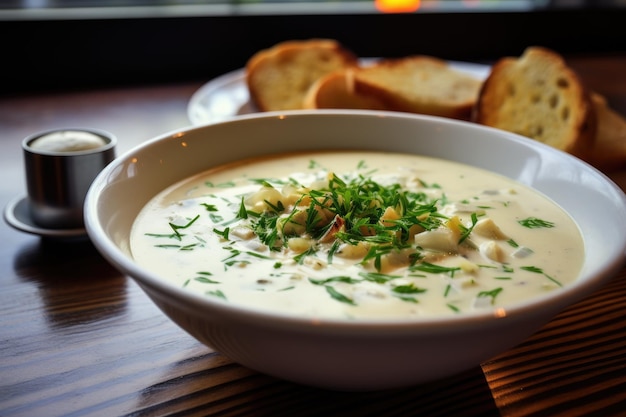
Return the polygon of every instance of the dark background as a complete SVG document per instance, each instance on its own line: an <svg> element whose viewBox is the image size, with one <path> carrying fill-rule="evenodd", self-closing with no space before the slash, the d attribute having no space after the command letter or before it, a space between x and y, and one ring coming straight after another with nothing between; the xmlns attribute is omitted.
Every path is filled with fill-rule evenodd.
<svg viewBox="0 0 626 417"><path fill-rule="evenodd" d="M249 57L257 51L284 40L320 37L336 39L362 57L391 57L415 54L427 54L446 59L488 63L504 55L518 56L528 45L539 45L551 48L565 55L605 53L626 54L626 8L616 9L591 8L584 10L544 10L531 12L489 13L463 13L324 15L237 16L15 21L0 21L0 31L3 47L1 96L32 91L78 89L130 84L188 81L205 81L229 71L243 67Z"/></svg>

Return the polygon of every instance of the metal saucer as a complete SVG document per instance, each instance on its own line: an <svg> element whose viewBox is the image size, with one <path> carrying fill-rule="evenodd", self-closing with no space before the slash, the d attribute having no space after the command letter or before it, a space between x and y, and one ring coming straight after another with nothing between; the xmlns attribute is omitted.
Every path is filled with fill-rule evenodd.
<svg viewBox="0 0 626 417"><path fill-rule="evenodd" d="M18 197L10 201L4 209L4 218L7 224L20 231L40 236L45 238L58 239L68 239L87 238L87 233L84 228L64 229L58 229L44 228L34 223L31 217L29 207L29 203L27 197Z"/></svg>

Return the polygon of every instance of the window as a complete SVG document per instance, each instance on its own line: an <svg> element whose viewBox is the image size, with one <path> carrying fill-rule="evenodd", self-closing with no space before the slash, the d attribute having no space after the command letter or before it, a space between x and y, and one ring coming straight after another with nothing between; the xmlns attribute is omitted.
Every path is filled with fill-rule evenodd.
<svg viewBox="0 0 626 417"><path fill-rule="evenodd" d="M383 13L376 6L376 1L394 5L416 4L417 0L0 0L0 38L6 40L0 94L15 91L96 87L108 85L207 80L244 66L248 58L257 51L284 40L323 37L336 39L362 57L393 57L422 54L453 60L485 62L504 56L519 55L527 45L539 45L552 48L564 54L606 52L625 53L626 47L623 24L626 20L626 0L419 0L419 10L406 13Z"/></svg>
<svg viewBox="0 0 626 417"><path fill-rule="evenodd" d="M425 13L474 13L529 12L548 9L576 9L596 7L626 7L626 0L440 0L5 0L0 2L0 20L7 20L105 18L148 18L235 15L300 14L337 14L376 13L402 11ZM381 5L388 7L381 10Z"/></svg>

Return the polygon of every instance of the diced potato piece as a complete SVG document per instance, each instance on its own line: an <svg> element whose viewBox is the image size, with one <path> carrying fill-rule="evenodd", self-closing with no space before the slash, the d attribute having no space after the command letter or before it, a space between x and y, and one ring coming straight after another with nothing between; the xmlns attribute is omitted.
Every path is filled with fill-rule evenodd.
<svg viewBox="0 0 626 417"><path fill-rule="evenodd" d="M364 258L367 254L369 250L369 245L365 242L361 241L355 245L346 243L341 245L339 249L335 253L335 255L343 258L352 259L359 259Z"/></svg>
<svg viewBox="0 0 626 417"><path fill-rule="evenodd" d="M252 211L259 212L263 212L271 209L270 205L265 202L269 202L272 206L278 206L279 202L282 202L283 196L281 192L272 187L264 186L256 192L249 196L245 201L246 204L250 206Z"/></svg>
<svg viewBox="0 0 626 417"><path fill-rule="evenodd" d="M454 236L455 241L459 242L458 241L460 238L462 230L461 229L462 224L460 219L458 216L454 216L449 219L448 220L445 224L448 229L451 230Z"/></svg>
<svg viewBox="0 0 626 417"><path fill-rule="evenodd" d="M231 228L230 234L239 238L243 240L248 240L253 239L256 235L253 231L253 230L248 227L236 227L232 229Z"/></svg>
<svg viewBox="0 0 626 417"><path fill-rule="evenodd" d="M304 234L306 230L305 224L306 226L307 215L306 211L297 211L293 213L282 215L277 223L278 232L284 236L298 236Z"/></svg>
<svg viewBox="0 0 626 417"><path fill-rule="evenodd" d="M395 225L395 223L388 220L397 220L401 218L401 217L393 207L387 207L384 212L379 219L382 225L386 227L391 227Z"/></svg>
<svg viewBox="0 0 626 417"><path fill-rule="evenodd" d="M307 238L299 237L295 237L297 238L292 238L288 240L287 244L289 249L297 253L302 253L308 250L315 244L314 240Z"/></svg>
<svg viewBox="0 0 626 417"><path fill-rule="evenodd" d="M389 273L397 269L406 267L410 265L411 259L411 254L416 252L412 249L403 249L399 251L395 250L382 256L380 264L380 273Z"/></svg>
<svg viewBox="0 0 626 417"><path fill-rule="evenodd" d="M448 228L437 229L431 230L415 235L414 240L416 244L424 249L449 253L456 253L458 250L458 239L453 231Z"/></svg>
<svg viewBox="0 0 626 417"><path fill-rule="evenodd" d="M425 231L425 230L422 226L415 224L411 226L410 225L409 231L408 229L409 239L414 239L414 236Z"/></svg>
<svg viewBox="0 0 626 417"><path fill-rule="evenodd" d="M506 240L510 238L505 234L500 229L491 218L483 218L477 222L473 229L473 233L494 240Z"/></svg>
<svg viewBox="0 0 626 417"><path fill-rule="evenodd" d="M474 263L467 260L463 260L459 265L462 271L466 273L473 274L477 273L480 269L478 265Z"/></svg>
<svg viewBox="0 0 626 417"><path fill-rule="evenodd" d="M292 184L287 184L282 188L281 192L283 195L283 203L287 206L292 206L296 204L308 204L308 201L303 203L304 202L300 201L308 197L302 197L310 190L303 188L297 188Z"/></svg>
<svg viewBox="0 0 626 417"><path fill-rule="evenodd" d="M341 216L336 215L327 230L324 234L319 240L320 242L325 243L331 242L335 239L336 233L345 231L345 221Z"/></svg>
<svg viewBox="0 0 626 417"><path fill-rule="evenodd" d="M334 219L336 215L331 211L319 205L314 206L314 207L317 212L317 217L318 221L316 225L318 227L320 227L329 223Z"/></svg>
<svg viewBox="0 0 626 417"><path fill-rule="evenodd" d="M495 241L491 240L480 244L479 250L482 255L491 260L496 262L503 263L506 261L506 254L498 244Z"/></svg>

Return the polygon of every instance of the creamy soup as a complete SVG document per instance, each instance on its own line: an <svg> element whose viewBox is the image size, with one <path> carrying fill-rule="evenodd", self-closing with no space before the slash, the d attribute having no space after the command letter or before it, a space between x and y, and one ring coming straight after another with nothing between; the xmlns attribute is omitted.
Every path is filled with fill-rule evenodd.
<svg viewBox="0 0 626 417"><path fill-rule="evenodd" d="M403 154L368 152L322 152L279 156L220 167L169 187L149 202L136 219L131 232L131 254L139 264L176 285L209 297L218 297L236 304L312 318L403 318L460 314L477 310L498 309L562 287L575 280L582 266L584 248L578 226L561 208L541 194L517 182L480 169L443 160Z"/></svg>

